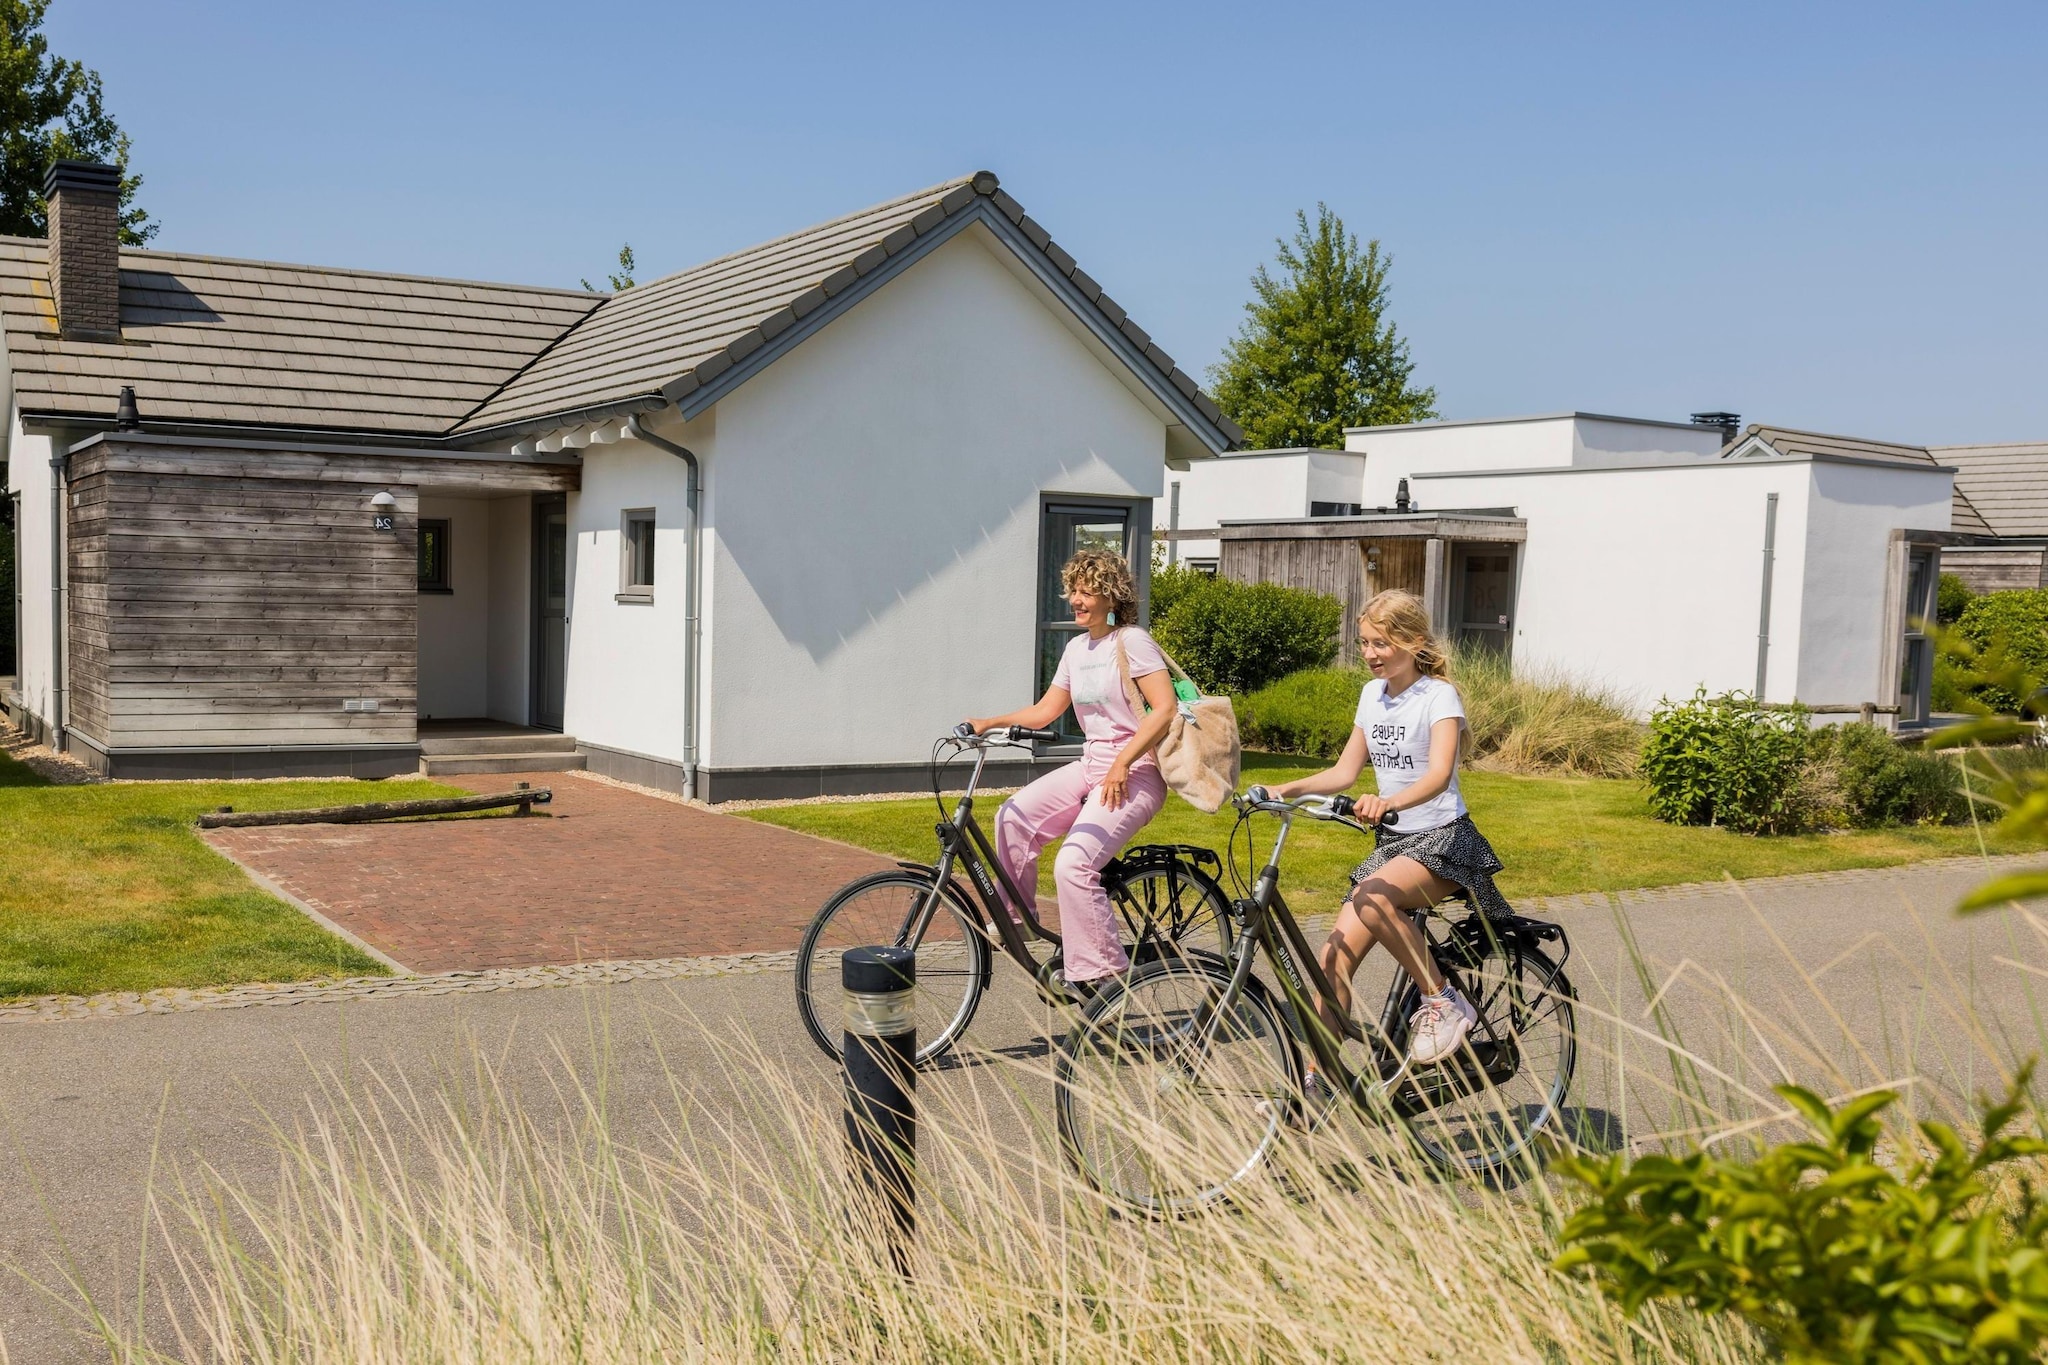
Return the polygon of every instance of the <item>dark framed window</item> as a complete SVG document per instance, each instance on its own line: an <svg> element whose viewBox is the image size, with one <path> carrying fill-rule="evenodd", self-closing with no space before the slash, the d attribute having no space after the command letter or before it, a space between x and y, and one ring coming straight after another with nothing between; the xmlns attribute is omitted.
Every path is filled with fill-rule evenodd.
<svg viewBox="0 0 2048 1365"><path fill-rule="evenodd" d="M1132 567L1140 594L1141 610L1148 598L1150 502L1047 496L1041 508L1041 558L1036 608L1038 641L1034 700L1049 687L1065 648L1081 628L1073 622L1060 572L1072 555L1083 549L1106 549L1124 557ZM1077 743L1082 737L1069 712L1055 724L1063 736Z"/></svg>
<svg viewBox="0 0 2048 1365"><path fill-rule="evenodd" d="M438 518L421 518L418 524L418 550L417 571L419 592L446 593L452 592L449 549L450 543L450 521Z"/></svg>
<svg viewBox="0 0 2048 1365"><path fill-rule="evenodd" d="M620 586L618 596L621 601L651 601L655 579L656 519L654 509L632 509L624 512L622 518Z"/></svg>
<svg viewBox="0 0 2048 1365"><path fill-rule="evenodd" d="M1312 501L1310 505L1310 518L1339 517L1355 517L1363 514L1363 505L1351 502Z"/></svg>
<svg viewBox="0 0 2048 1365"><path fill-rule="evenodd" d="M1925 727L1931 719L1931 687L1935 647L1929 633L1935 620L1939 571L1939 549L1931 546L1910 546L1908 553L1904 630L1902 639L1898 724L1903 728Z"/></svg>

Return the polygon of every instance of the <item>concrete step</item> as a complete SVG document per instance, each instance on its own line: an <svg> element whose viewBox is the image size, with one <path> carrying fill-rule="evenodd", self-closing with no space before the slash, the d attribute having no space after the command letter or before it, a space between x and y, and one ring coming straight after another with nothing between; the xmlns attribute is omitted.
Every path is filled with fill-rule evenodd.
<svg viewBox="0 0 2048 1365"><path fill-rule="evenodd" d="M424 735L420 741L422 753L429 756L478 756L508 754L573 753L577 750L574 736L534 731L518 733L464 736Z"/></svg>
<svg viewBox="0 0 2048 1365"><path fill-rule="evenodd" d="M420 761L421 776L441 776L585 770L586 762L583 754L572 752L525 753L470 755L423 755Z"/></svg>

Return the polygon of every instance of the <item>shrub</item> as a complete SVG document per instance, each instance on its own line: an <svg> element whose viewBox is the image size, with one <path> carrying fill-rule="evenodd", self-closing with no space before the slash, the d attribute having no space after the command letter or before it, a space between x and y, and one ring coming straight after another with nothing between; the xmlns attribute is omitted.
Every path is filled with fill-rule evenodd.
<svg viewBox="0 0 2048 1365"><path fill-rule="evenodd" d="M1979 653L1994 654L2036 676L2048 675L2048 589L1997 591L1972 599L1955 624L1958 635ZM1971 694L1992 710L2004 714L2018 714L2021 699L2001 682L1986 680L1971 689Z"/></svg>
<svg viewBox="0 0 2048 1365"><path fill-rule="evenodd" d="M1858 723L1823 727L1811 732L1806 763L1807 770L1831 772L1843 822L1861 828L1893 824L1948 823L1968 818L1968 804L1958 788L1959 774L1955 765L1943 757L1902 747L1884 728Z"/></svg>
<svg viewBox="0 0 2048 1365"><path fill-rule="evenodd" d="M1343 610L1338 598L1270 583L1246 583L1204 576L1200 583L1176 585L1178 595L1165 615L1155 617L1154 634L1204 690L1243 695L1302 669L1326 666L1334 659Z"/></svg>
<svg viewBox="0 0 2048 1365"><path fill-rule="evenodd" d="M1653 714L1640 768L1650 787L1650 806L1657 817L1673 824L1722 825L1743 833L1784 833L1808 823L1801 798L1800 774L1808 743L1803 711L1765 711L1746 695L1732 692L1710 699L1701 687L1689 701L1676 705L1664 699Z"/></svg>
<svg viewBox="0 0 2048 1365"><path fill-rule="evenodd" d="M1320 668L1300 670L1236 701L1242 741L1246 747L1334 760L1341 753L1353 726L1360 692L1371 675L1357 668Z"/></svg>
<svg viewBox="0 0 2048 1365"><path fill-rule="evenodd" d="M1476 653L1456 659L1452 676L1461 691L1471 731L1465 759L1502 771L1615 777L1633 774L1643 729L1620 702L1602 692L1552 675L1514 676L1506 661L1491 653ZM1349 738L1360 692L1371 674L1357 667L1302 670L1237 701L1241 730L1246 746L1334 760Z"/></svg>
<svg viewBox="0 0 2048 1365"><path fill-rule="evenodd" d="M2013 1165L2032 1166L2048 1143L2006 1132L2025 1107L2029 1066L2005 1103L1984 1107L1974 1153L1945 1123L1921 1122L1917 1142L1879 1158L1879 1114L1898 1098L1891 1090L1859 1097L1834 1110L1810 1091L1789 1084L1776 1090L1804 1116L1815 1137L1766 1149L1751 1161L1708 1155L1563 1160L1557 1168L1594 1195L1564 1226L1558 1268L1589 1267L1596 1285L1632 1316L1651 1300L1677 1298L1703 1314L1739 1313L1792 1361L2028 1362L2048 1335L2048 1211Z"/></svg>
<svg viewBox="0 0 2048 1365"><path fill-rule="evenodd" d="M1937 624L1944 626L1954 625L1976 595L1959 575L1944 573L1939 576L1937 590Z"/></svg>
<svg viewBox="0 0 2048 1365"><path fill-rule="evenodd" d="M1193 569L1184 563L1170 566L1156 565L1151 572L1149 582L1149 598L1151 619L1155 625L1163 620L1184 597L1213 581L1212 576Z"/></svg>

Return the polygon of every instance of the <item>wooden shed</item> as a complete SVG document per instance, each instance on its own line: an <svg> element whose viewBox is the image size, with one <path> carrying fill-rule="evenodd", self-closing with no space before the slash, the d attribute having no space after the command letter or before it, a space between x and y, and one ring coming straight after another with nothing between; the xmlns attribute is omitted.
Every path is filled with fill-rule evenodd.
<svg viewBox="0 0 2048 1365"><path fill-rule="evenodd" d="M1373 513L1356 516L1222 523L1219 575L1242 582L1273 582L1337 596L1344 604L1347 626L1341 633L1340 661L1351 664L1358 660L1356 632L1349 625L1372 595L1391 588L1411 591L1424 599L1437 634L1461 646L1511 651L1521 544L1526 540L1527 523L1507 508L1467 511Z"/></svg>
<svg viewBox="0 0 2048 1365"><path fill-rule="evenodd" d="M99 770L123 777L286 775L303 771L383 777L418 768L418 544L420 491L489 496L562 493L577 488L581 462L572 455L515 457L351 446L291 446L120 431L93 436L72 449L65 464L70 733Z"/></svg>

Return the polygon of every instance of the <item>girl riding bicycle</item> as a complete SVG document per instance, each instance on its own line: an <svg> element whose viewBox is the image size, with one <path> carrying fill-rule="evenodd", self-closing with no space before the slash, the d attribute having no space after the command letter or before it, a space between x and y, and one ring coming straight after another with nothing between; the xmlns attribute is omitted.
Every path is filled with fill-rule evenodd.
<svg viewBox="0 0 2048 1365"><path fill-rule="evenodd" d="M1382 941L1424 994L1413 1020L1409 1058L1421 1066L1454 1054L1477 1017L1474 1009L1434 968L1420 929L1408 912L1440 903L1462 890L1487 916L1506 917L1514 913L1492 881L1503 865L1470 818L1458 787L1457 762L1466 722L1460 695L1448 678L1447 650L1433 637L1426 608L1416 595L1398 590L1380 592L1367 603L1359 619L1362 654L1374 677L1362 692L1349 742L1332 768L1270 789L1276 799L1349 791L1371 761L1379 794L1357 798L1356 815L1370 825L1393 810L1401 813L1395 827L1379 829L1375 851L1352 874L1352 890L1319 958L1338 998L1316 1003L1332 1030L1349 1010L1351 977L1373 945Z"/></svg>
<svg viewBox="0 0 2048 1365"><path fill-rule="evenodd" d="M1102 870L1165 803L1166 786L1151 752L1172 723L1176 700L1164 655L1137 624L1137 589L1127 562L1107 550L1082 550L1065 563L1061 578L1075 622L1085 629L1067 645L1051 684L1036 705L1004 715L968 721L978 735L1000 726L1049 727L1072 705L1084 734L1083 758L1036 779L1003 804L995 818L996 855L1034 914L1039 855L1049 842L1065 837L1054 863L1066 984L1083 989L1128 969L1128 957L1117 936L1117 916L1102 885Z"/></svg>

